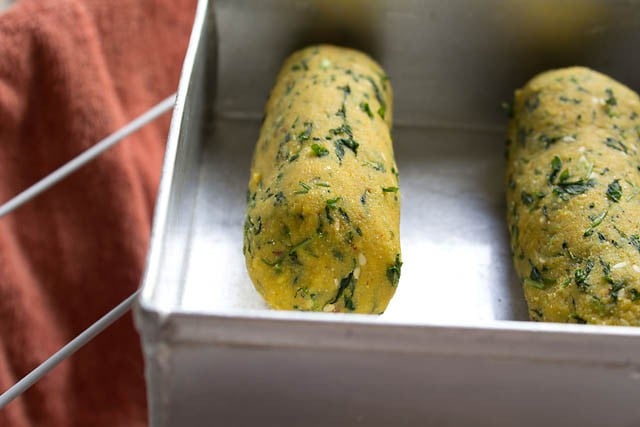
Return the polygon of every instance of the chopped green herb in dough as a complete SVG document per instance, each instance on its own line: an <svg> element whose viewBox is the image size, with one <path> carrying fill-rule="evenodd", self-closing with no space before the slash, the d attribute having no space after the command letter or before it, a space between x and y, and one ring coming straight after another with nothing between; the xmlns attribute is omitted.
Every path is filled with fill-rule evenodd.
<svg viewBox="0 0 640 427"><path fill-rule="evenodd" d="M318 157L322 157L328 155L330 151L321 145L315 143L311 145L311 149L314 154Z"/></svg>
<svg viewBox="0 0 640 427"><path fill-rule="evenodd" d="M610 184L609 184L607 189L606 194L609 199L614 202L619 202L622 196L622 189L619 182L621 180L617 179Z"/></svg>

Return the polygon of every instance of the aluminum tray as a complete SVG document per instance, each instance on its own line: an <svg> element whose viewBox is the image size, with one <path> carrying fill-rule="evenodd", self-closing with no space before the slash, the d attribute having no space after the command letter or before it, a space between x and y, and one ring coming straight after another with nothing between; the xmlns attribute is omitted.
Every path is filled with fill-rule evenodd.
<svg viewBox="0 0 640 427"><path fill-rule="evenodd" d="M640 61L635 53L640 37L640 4L635 1L557 1L338 0L200 0L170 130L148 262L136 316L145 351L151 422L153 426L244 425L331 425L536 426L556 424L588 426L640 426L640 329L529 323L520 287L511 266L504 214L503 150L506 121L498 106L535 73L553 67L584 63L640 89ZM246 187L252 150L258 136L263 107L281 62L292 50L314 42L334 42L363 49L380 61L390 76L395 92L394 142L403 193L401 235L404 263L399 290L384 316L269 311L251 285L241 252Z"/></svg>

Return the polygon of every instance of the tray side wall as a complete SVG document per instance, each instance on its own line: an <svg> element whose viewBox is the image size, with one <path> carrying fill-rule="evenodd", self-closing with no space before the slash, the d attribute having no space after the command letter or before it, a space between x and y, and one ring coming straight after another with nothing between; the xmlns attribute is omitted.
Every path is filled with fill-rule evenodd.
<svg viewBox="0 0 640 427"><path fill-rule="evenodd" d="M207 0L199 0L190 41L184 62L170 128L156 205L145 274L142 281L140 296L134 310L134 320L141 337L145 363L149 417L151 425L162 425L170 407L168 383L173 374L169 359L170 349L165 340L171 312L175 310L181 298L184 282L184 271L189 252L191 222L193 217L192 209L196 198L196 185L202 149L202 137L210 102L215 96L217 50L214 11Z"/></svg>
<svg viewBox="0 0 640 427"><path fill-rule="evenodd" d="M425 333L400 328L357 325L345 329L344 324L317 323L288 325L256 319L250 322L224 318L204 323L185 318L168 334L171 352L164 354L172 372L166 381L167 400L166 416L156 426L206 426L215 421L231 426L250 426L258 424L319 426L361 424L375 426L402 425L525 427L564 424L597 427L605 425L634 426L640 424L640 410L635 397L640 381L638 359L627 355L637 353L637 346L630 337L606 337L594 346L589 335L512 333L508 331L458 330L445 327L432 329ZM295 329L313 335L305 340ZM321 349L310 341L322 342Z"/></svg>
<svg viewBox="0 0 640 427"><path fill-rule="evenodd" d="M580 64L592 67L608 74L632 87L640 88L640 60L633 53L640 40L639 24L640 4L637 0L567 0L487 0L480 2L468 0L260 0L217 0L216 5L220 19L220 78L216 109L221 115L261 118L266 96L284 59L294 50L313 43L331 43L351 46L369 53L382 64L393 84L396 102L394 107L395 123L401 125L503 130L505 120L499 105L512 98L513 91L537 73L548 69Z"/></svg>

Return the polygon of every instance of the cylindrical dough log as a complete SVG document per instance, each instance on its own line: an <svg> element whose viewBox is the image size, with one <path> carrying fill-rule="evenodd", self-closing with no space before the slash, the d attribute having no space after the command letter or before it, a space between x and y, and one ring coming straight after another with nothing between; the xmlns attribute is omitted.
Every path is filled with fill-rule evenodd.
<svg viewBox="0 0 640 427"><path fill-rule="evenodd" d="M365 54L351 49L325 45L308 47L293 54L284 63L265 109L265 117L254 154L247 197L248 207L244 230L244 251L248 272L257 290L272 308L334 312L383 313L399 281L401 263L399 232L400 202L397 167L394 158L390 129L392 122L392 89L382 68Z"/></svg>
<svg viewBox="0 0 640 427"><path fill-rule="evenodd" d="M575 67L543 73L531 80L523 89L516 91L508 138L507 173L507 205L514 265L522 281L532 320L580 323L632 325L640 325L640 167L638 153L640 138L640 101L637 94L603 74L585 68Z"/></svg>

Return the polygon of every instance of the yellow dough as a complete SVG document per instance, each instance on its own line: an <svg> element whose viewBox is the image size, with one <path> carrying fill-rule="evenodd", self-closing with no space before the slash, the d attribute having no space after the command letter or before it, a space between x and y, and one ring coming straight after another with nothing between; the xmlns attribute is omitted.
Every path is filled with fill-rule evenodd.
<svg viewBox="0 0 640 427"><path fill-rule="evenodd" d="M508 137L507 192L507 205L514 265L521 279L532 320L544 321L622 325L640 325L640 166L638 154L640 139L640 100L637 94L607 76L585 68L574 67L543 73L531 80L523 89L516 91Z"/></svg>
<svg viewBox="0 0 640 427"><path fill-rule="evenodd" d="M254 154L247 197L248 207L244 230L244 251L248 272L256 288L272 308L336 312L382 313L396 290L400 275L401 263L399 232L400 202L397 167L395 162L390 132L392 121L392 90L386 75L379 65L363 53L350 49L326 45L307 47L291 55L284 63L265 109L265 117Z"/></svg>

